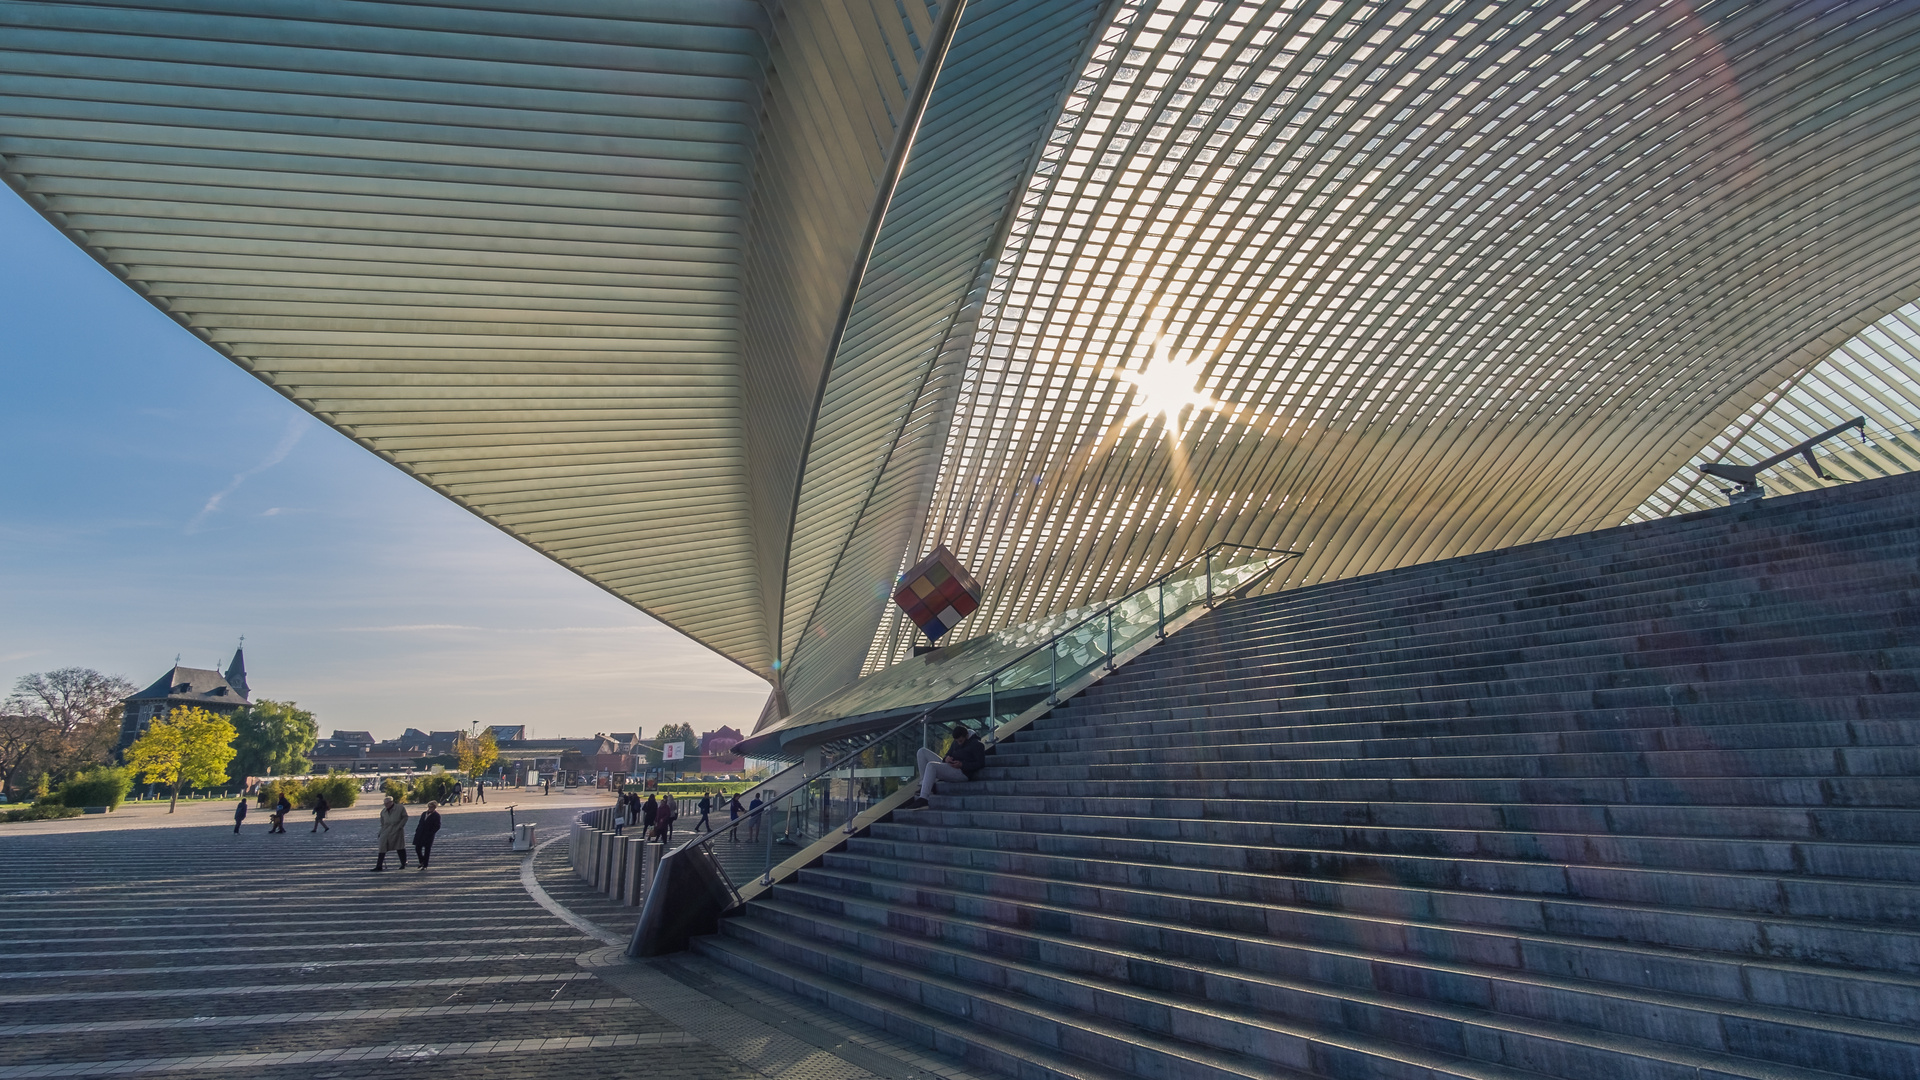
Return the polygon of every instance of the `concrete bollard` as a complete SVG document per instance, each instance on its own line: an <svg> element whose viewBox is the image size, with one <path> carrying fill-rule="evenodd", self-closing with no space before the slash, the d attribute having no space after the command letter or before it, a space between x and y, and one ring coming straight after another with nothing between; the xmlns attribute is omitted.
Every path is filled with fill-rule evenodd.
<svg viewBox="0 0 1920 1080"><path fill-rule="evenodd" d="M639 903L644 904L646 895L652 888L656 880L659 863L663 854L663 846L660 840L645 841L642 873L643 877Z"/></svg>
<svg viewBox="0 0 1920 1080"><path fill-rule="evenodd" d="M623 884L622 900L626 906L638 906L643 885L646 841L640 837L633 837L626 840L627 870Z"/></svg>

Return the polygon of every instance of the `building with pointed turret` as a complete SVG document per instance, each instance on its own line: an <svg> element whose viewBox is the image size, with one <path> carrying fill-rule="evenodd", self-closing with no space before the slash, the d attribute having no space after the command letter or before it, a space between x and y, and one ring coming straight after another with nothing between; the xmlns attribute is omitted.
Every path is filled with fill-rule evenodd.
<svg viewBox="0 0 1920 1080"><path fill-rule="evenodd" d="M142 691L125 699L119 745L122 752L145 731L155 719L169 715L175 708L185 706L199 707L221 715L229 715L250 704L249 690L242 649L237 648L224 674L216 670L191 668L177 665Z"/></svg>

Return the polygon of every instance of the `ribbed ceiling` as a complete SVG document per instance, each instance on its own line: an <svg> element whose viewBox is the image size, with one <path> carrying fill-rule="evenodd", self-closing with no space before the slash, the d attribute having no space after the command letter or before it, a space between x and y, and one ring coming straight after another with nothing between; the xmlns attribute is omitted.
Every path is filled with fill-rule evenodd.
<svg viewBox="0 0 1920 1080"><path fill-rule="evenodd" d="M1920 6L1898 0L1839 3L1090 0L567 1L559 3L0 2L0 174L95 257L236 362L371 449L594 582L772 680L795 709L904 654L912 638L886 604L900 566L944 541L988 588L987 605L959 630L975 635L1115 595L1217 541L1305 551L1289 581L1323 580L1616 523L1709 446L1750 442L1810 392L1837 408L1859 387L1886 385L1885 424L1916 414L1881 357L1838 358L1850 339L1895 341L1920 279Z"/></svg>
<svg viewBox="0 0 1920 1080"><path fill-rule="evenodd" d="M1306 551L1289 583L1335 578L1615 524L1761 393L1920 290L1920 14L1912 3L1528 3L1127 0L1113 18L1123 37L1097 49L1050 139L1062 152L1034 175L983 302L932 508L916 550L945 542L990 590L961 632L970 636L1118 592L1220 540ZM896 615L875 636L868 669L902 657L914 636Z"/></svg>

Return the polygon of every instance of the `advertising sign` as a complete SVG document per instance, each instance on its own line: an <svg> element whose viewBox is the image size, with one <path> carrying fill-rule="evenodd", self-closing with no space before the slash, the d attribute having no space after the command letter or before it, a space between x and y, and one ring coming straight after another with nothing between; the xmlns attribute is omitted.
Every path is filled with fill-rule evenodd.
<svg viewBox="0 0 1920 1080"><path fill-rule="evenodd" d="M663 761L676 761L684 758L686 745L683 741L663 743Z"/></svg>

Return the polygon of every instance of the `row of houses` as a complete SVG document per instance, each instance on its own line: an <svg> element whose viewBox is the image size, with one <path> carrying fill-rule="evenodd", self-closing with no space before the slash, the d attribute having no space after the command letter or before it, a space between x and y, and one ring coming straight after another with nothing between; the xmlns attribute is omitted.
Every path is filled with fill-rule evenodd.
<svg viewBox="0 0 1920 1080"><path fill-rule="evenodd" d="M533 739L524 725L496 725L483 729L494 734L504 773L561 772L574 775L637 774L661 762L659 740L643 740L639 733L597 734L588 738ZM335 730L329 738L318 740L309 756L316 770L378 771L418 766L423 760L451 756L461 731L424 731L410 727L397 739L377 740L367 731ZM746 769L745 760L730 751L744 736L730 726L699 736L697 747L690 747L683 772L734 773Z"/></svg>
<svg viewBox="0 0 1920 1080"><path fill-rule="evenodd" d="M644 741L638 733L597 734L590 738L533 739L525 725L494 725L487 728L496 738L504 773L635 774L662 760L659 740ZM182 706L200 707L227 716L251 703L243 650L236 649L226 671L175 666L150 686L124 700L120 746L123 751L157 719ZM377 740L367 731L335 730L330 738L318 739L310 757L316 771L339 770L371 772L418 767L425 759L450 757L461 731L425 731L410 727L397 739ZM719 774L744 771L745 761L731 752L743 735L729 726L700 736L696 747L685 747L682 771Z"/></svg>

